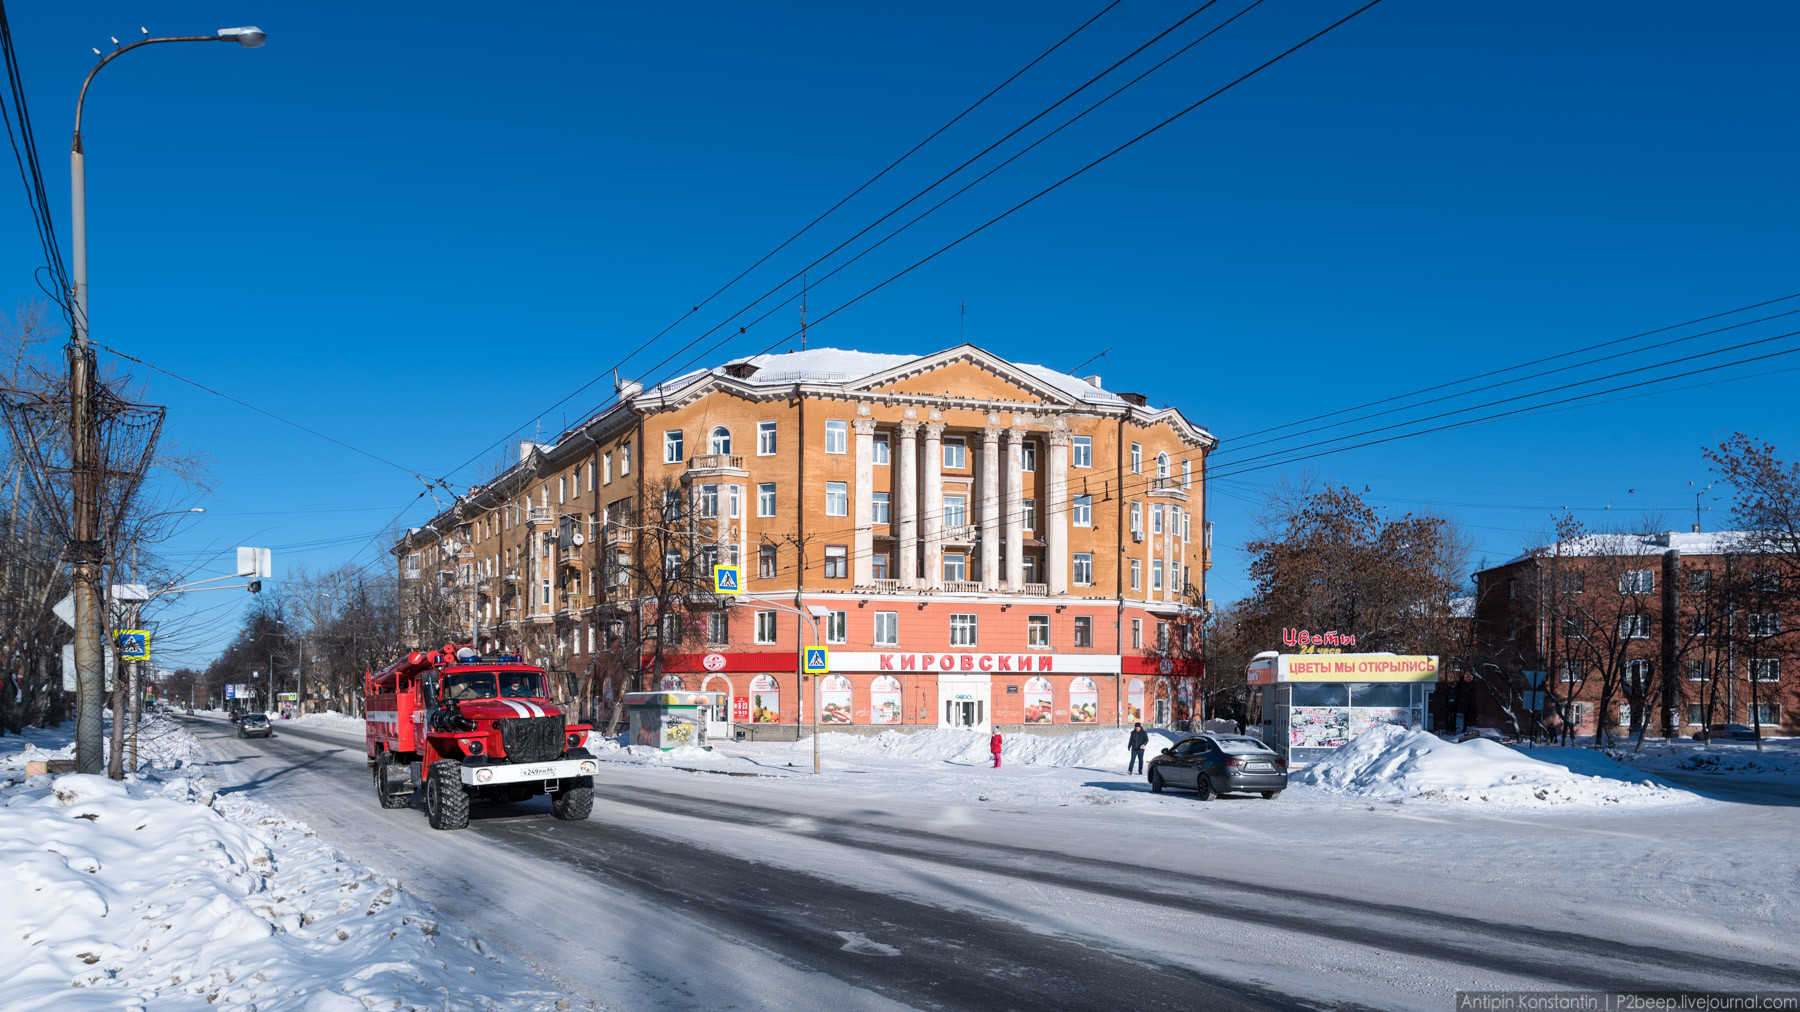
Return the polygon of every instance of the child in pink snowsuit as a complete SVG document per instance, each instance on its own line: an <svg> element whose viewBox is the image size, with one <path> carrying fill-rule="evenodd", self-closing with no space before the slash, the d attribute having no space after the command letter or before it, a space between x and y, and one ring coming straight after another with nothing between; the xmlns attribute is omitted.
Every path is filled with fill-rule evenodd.
<svg viewBox="0 0 1800 1012"><path fill-rule="evenodd" d="M1001 733L995 732L991 739L990 746L993 757L993 768L1000 768L1003 743Z"/></svg>

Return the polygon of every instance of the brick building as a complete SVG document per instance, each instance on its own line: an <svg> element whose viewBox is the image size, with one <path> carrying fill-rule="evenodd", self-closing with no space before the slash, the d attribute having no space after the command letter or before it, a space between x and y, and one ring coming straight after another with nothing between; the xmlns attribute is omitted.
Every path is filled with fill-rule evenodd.
<svg viewBox="0 0 1800 1012"><path fill-rule="evenodd" d="M644 390L625 384L616 403L547 444L523 444L518 462L396 545L403 590L429 588L450 614L428 626L441 631L473 630L485 645L504 647L583 678L601 704L660 679L731 696L739 729L760 736L790 735L812 720L812 680L798 674L798 646L814 642L812 610L822 609L816 636L832 648L832 672L817 688L825 721L875 729L943 726L1067 728L1185 717L1201 667L1196 625L1211 557L1202 475L1214 438L1171 408L1150 408L1142 395L1105 391L1099 381L1003 360L969 344L924 357L820 349L734 361ZM707 575L715 564L739 564L744 586L735 598L688 592L667 625L645 621L654 551L667 571Z"/></svg>
<svg viewBox="0 0 1800 1012"><path fill-rule="evenodd" d="M1566 724L1582 735L1593 735L1603 724L1613 734L1633 733L1647 720L1649 735L1691 735L1712 723L1761 724L1763 733L1793 735L1800 727L1800 684L1795 667L1796 600L1787 558L1750 533L1664 533L1650 534L1593 534L1570 538L1477 573L1472 648L1466 662L1488 673L1461 715L1471 722L1529 733L1538 728L1554 733Z"/></svg>

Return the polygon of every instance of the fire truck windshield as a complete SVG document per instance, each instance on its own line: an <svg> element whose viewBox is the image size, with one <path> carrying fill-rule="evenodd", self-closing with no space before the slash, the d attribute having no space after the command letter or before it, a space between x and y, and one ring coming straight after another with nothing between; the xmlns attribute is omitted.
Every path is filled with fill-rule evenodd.
<svg viewBox="0 0 1800 1012"><path fill-rule="evenodd" d="M524 698L543 698L541 673L532 671L466 671L447 674L443 677L442 696L446 701L466 701L499 697Z"/></svg>

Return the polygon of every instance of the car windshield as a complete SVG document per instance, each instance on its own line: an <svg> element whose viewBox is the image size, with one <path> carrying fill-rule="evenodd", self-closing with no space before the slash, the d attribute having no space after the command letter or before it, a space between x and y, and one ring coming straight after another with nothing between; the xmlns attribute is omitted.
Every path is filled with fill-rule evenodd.
<svg viewBox="0 0 1800 1012"><path fill-rule="evenodd" d="M250 714L243 717L243 722L248 723L260 723L268 721L265 715L258 714Z"/></svg>
<svg viewBox="0 0 1800 1012"><path fill-rule="evenodd" d="M1222 751L1232 754L1244 754L1268 752L1272 751L1261 741L1249 738L1234 738L1216 738L1217 745Z"/></svg>
<svg viewBox="0 0 1800 1012"><path fill-rule="evenodd" d="M465 671L444 675L442 698L453 701L463 701L501 697L520 698L543 698L541 673L533 671Z"/></svg>

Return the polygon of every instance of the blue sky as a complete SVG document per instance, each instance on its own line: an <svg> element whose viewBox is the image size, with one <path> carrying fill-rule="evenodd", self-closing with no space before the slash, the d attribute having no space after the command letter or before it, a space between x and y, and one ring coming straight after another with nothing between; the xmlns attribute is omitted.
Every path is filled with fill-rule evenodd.
<svg viewBox="0 0 1800 1012"><path fill-rule="evenodd" d="M149 14L141 4L17 5L10 12L55 208L66 209L66 133L76 87L109 35L185 34L258 23L269 46L155 46L117 61L97 81L87 115L93 337L434 477L587 382L1103 6L1086 4L396 6L374 19L365 4L191 3ZM1242 433L1798 291L1790 47L1800 10L1781 3L1449 4L1386 0L1347 25L813 330L814 344L923 353L957 344L961 302L967 339L1009 358L1068 368L1110 347L1087 371L1184 411L1231 444ZM1488 559L1510 556L1566 505L1594 524L1656 508L1684 527L1706 470L1697 451L1737 428L1793 445L1792 372L1485 425L1322 458L1304 466L1399 510L1439 510L1465 523ZM168 549L181 560L238 544L273 545L282 570L385 558L372 535L421 490L412 476L157 376L148 396L170 407L169 438L211 457L216 493ZM810 293L815 318L1354 8L1343 2L1271 0ZM1192 9L1129 0L625 367L626 375L658 380L715 339L653 371L652 365ZM1222 553L1211 592L1224 602L1241 595L1246 510L1278 468L1230 478L1212 504ZM233 630L240 599L200 594L169 663L202 663ZM0 257L6 302L33 297L39 253L17 188ZM798 322L788 308L703 357L710 364L774 344ZM610 393L610 378L542 419L546 437ZM1220 4L1145 54L1155 60L1240 8ZM1800 366L1800 355L1684 382Z"/></svg>

